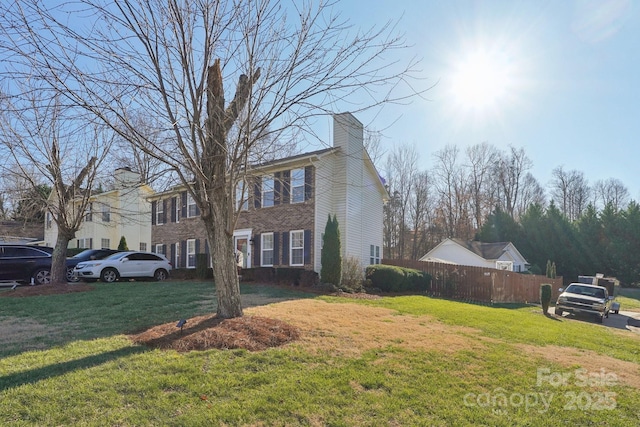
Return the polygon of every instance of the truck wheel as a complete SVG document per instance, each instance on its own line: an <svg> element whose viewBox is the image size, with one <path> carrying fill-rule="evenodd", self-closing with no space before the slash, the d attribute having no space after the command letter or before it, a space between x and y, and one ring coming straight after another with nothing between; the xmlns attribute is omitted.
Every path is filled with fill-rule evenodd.
<svg viewBox="0 0 640 427"><path fill-rule="evenodd" d="M558 308L555 308L555 315L561 317L563 313L563 310Z"/></svg>
<svg viewBox="0 0 640 427"><path fill-rule="evenodd" d="M598 315L596 318L597 323L598 323L602 324L604 319L604 314L602 315Z"/></svg>

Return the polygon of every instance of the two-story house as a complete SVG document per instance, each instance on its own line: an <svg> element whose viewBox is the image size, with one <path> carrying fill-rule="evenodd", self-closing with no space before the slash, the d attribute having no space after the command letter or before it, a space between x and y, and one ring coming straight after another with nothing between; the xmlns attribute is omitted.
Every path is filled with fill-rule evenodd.
<svg viewBox="0 0 640 427"><path fill-rule="evenodd" d="M336 215L339 223L343 256L356 258L363 266L381 262L383 242L383 206L389 196L363 144L363 125L348 112L333 116L333 147L252 166L245 183L238 186L237 199L241 209L234 234L234 247L242 249L244 267L297 267L319 272L321 267L322 236L329 215ZM179 268L196 268L196 253L209 253L206 236L197 206L184 185L152 196L152 251L163 253ZM242 187L250 191L241 192Z"/></svg>
<svg viewBox="0 0 640 427"><path fill-rule="evenodd" d="M149 185L140 182L140 174L127 168L118 168L114 175L115 180L113 190L92 194L85 212L82 225L76 233L76 238L68 243L70 248L95 248L116 249L123 235L126 240L128 248L132 250L149 250L151 241L151 206L149 199L155 192ZM58 230L56 223L52 221L51 214L47 213L45 217L45 232L44 241L46 246L54 246L56 241Z"/></svg>

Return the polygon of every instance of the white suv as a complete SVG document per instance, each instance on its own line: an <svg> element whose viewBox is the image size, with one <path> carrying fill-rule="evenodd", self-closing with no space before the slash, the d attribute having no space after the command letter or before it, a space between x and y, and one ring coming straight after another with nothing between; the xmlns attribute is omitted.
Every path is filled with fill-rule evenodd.
<svg viewBox="0 0 640 427"><path fill-rule="evenodd" d="M172 268L170 263L164 255L155 253L134 251L128 251L115 254L101 260L96 260L81 262L76 265L74 273L81 279L90 281L100 279L101 281L110 283L116 281L121 278L141 278L148 277L160 281L167 279Z"/></svg>

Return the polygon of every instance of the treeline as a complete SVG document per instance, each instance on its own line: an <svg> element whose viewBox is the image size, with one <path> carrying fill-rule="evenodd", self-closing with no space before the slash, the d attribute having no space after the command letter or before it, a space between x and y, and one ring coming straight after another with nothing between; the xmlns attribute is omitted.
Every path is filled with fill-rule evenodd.
<svg viewBox="0 0 640 427"><path fill-rule="evenodd" d="M400 146L387 155L383 170L391 199L384 209L385 258L418 259L447 237L491 242L498 241L512 241L532 266L532 271L543 274L548 259L556 263L557 274L574 281L577 275L601 273L617 277L625 284L640 282L640 216L638 204L630 199L628 189L617 179L599 180L591 184L582 171L566 170L561 166L553 170L551 182L544 188L530 172L533 166L524 149L511 147L503 152L487 143L481 143L462 150L455 146L448 146L433 154L434 166L429 170L421 170L416 147Z"/></svg>

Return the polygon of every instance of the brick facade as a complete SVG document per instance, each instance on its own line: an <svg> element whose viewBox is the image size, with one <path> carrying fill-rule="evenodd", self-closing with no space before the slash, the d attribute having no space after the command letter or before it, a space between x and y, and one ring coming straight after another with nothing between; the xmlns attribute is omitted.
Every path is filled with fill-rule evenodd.
<svg viewBox="0 0 640 427"><path fill-rule="evenodd" d="M273 206L263 207L260 189L261 177L257 177L255 181L251 183L247 210L241 211L236 226L236 230L244 229L251 230L251 267L262 267L261 252L262 235L273 233L273 267L291 267L292 251L290 241L291 231L301 231L304 237L303 246L303 265L295 266L313 271L315 229L314 218L315 209L314 192L315 168L310 166L296 168L305 170L303 201L292 203L290 187L290 173L292 167L268 172L275 177L275 184ZM189 261L187 255L187 241L194 239L196 253L209 253L204 225L199 216L199 212L189 211L186 191L178 189L160 194L152 203L152 251L164 252L176 268L189 267Z"/></svg>

